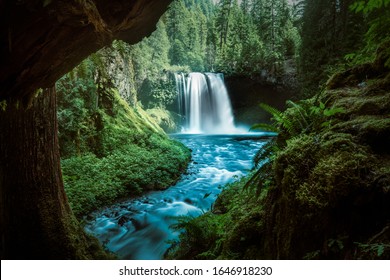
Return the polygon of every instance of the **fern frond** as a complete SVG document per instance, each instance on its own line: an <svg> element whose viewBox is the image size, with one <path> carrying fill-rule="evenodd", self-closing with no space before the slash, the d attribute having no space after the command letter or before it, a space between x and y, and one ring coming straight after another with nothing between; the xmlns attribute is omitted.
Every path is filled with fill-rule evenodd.
<svg viewBox="0 0 390 280"><path fill-rule="evenodd" d="M299 113L301 117L302 122L304 122L307 126L307 112L305 108L300 104L298 104L290 100L287 100L286 103L289 106L296 109Z"/></svg>
<svg viewBox="0 0 390 280"><path fill-rule="evenodd" d="M261 108L272 115L275 118L279 118L282 114L282 112L274 107L264 103L260 103L259 106Z"/></svg>
<svg viewBox="0 0 390 280"><path fill-rule="evenodd" d="M342 108L338 107L331 107L333 108L325 109L323 112L324 116L329 117L330 117L338 113L343 113L346 111Z"/></svg>
<svg viewBox="0 0 390 280"><path fill-rule="evenodd" d="M257 189L261 180L259 180L259 179L261 175L261 168L259 168L251 177L246 183L243 188L245 190L256 188Z"/></svg>
<svg viewBox="0 0 390 280"><path fill-rule="evenodd" d="M253 124L255 125L251 126L250 131L257 130L262 130L274 132L278 132L277 126L276 128L274 125L270 124L263 123L259 123L257 124Z"/></svg>
<svg viewBox="0 0 390 280"><path fill-rule="evenodd" d="M256 195L259 195L264 186L264 182L271 177L272 164L272 160L273 156L277 151L277 143L275 139L272 139L261 148L256 154L253 159L255 167L258 168L249 180L248 180L244 186L244 190L249 190L256 189Z"/></svg>
<svg viewBox="0 0 390 280"><path fill-rule="evenodd" d="M272 115L272 119L276 122L276 124L272 124L260 123L253 125L250 129L250 131L257 129L268 131L277 132L279 131L277 127L276 126L277 123L283 123L283 115L281 111L277 109L276 108L264 103L260 103L259 106L261 108L265 111Z"/></svg>
<svg viewBox="0 0 390 280"><path fill-rule="evenodd" d="M292 133L289 134L293 135L298 134L302 131L306 129L308 126L308 117L307 112L304 107L300 104L298 104L290 100L287 100L286 103L289 106L296 109L296 110L299 114L300 118L296 118L297 123L298 121L299 127L294 123L291 123L291 129L290 129Z"/></svg>
<svg viewBox="0 0 390 280"><path fill-rule="evenodd" d="M261 192L264 187L264 182L268 179L269 179L272 168L272 163L268 161L268 162L264 163L252 176L246 183L243 188L245 190L255 190L256 192L256 196L259 196Z"/></svg>
<svg viewBox="0 0 390 280"><path fill-rule="evenodd" d="M270 158L275 152L276 140L274 139L268 142L262 147L257 151L253 159L253 160L255 167L259 167L260 164L270 159Z"/></svg>
<svg viewBox="0 0 390 280"><path fill-rule="evenodd" d="M295 127L293 122L289 119L284 117L281 123L284 128L290 135L294 135L296 132L297 131Z"/></svg>
<svg viewBox="0 0 390 280"><path fill-rule="evenodd" d="M290 107L301 108L302 106L296 103L291 100L287 100L286 103L286 105Z"/></svg>
<svg viewBox="0 0 390 280"><path fill-rule="evenodd" d="M194 219L195 219L195 217L190 215L182 215L177 217L176 218L175 216L176 222L169 226L169 228L175 231L186 230Z"/></svg>

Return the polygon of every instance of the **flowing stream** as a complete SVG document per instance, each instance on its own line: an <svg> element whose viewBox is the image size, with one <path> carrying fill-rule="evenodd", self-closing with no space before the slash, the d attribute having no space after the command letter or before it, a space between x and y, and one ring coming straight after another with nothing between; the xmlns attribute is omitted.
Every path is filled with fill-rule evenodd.
<svg viewBox="0 0 390 280"><path fill-rule="evenodd" d="M175 217L186 215L197 216L211 209L213 203L224 185L248 173L252 166L252 159L257 150L261 148L270 135L265 133L257 134L225 135L200 135L182 134L172 135L172 137L183 143L192 150L192 160L186 173L177 184L163 191L155 191L147 193L141 197L122 202L93 213L87 218L85 229L96 237L111 251L117 254L120 259L162 259L169 245L168 241L178 237L178 233L173 231L169 226L176 222Z"/></svg>

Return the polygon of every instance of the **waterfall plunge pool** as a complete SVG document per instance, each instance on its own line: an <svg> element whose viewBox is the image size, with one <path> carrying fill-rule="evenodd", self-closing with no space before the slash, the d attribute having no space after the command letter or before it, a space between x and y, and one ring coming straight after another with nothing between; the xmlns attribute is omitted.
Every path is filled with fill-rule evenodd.
<svg viewBox="0 0 390 280"><path fill-rule="evenodd" d="M122 259L162 259L165 252L169 247L168 241L178 238L178 232L173 231L169 226L176 222L175 217L186 215L198 216L211 209L213 203L217 197L224 185L248 173L253 166L252 159L254 155L274 133L253 133L251 134L227 135L207 135L175 134L170 136L183 143L192 150L192 159L186 172L181 178L176 185L162 191L154 191L147 193L140 197L121 202L92 213L86 221L86 231L97 237L104 246Z"/></svg>

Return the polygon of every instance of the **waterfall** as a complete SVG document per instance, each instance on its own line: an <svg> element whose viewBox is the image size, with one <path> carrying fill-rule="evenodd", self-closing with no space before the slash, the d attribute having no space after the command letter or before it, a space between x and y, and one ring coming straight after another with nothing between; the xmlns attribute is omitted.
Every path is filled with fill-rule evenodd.
<svg viewBox="0 0 390 280"><path fill-rule="evenodd" d="M209 134L232 133L237 133L240 131L235 127L231 104L224 82L223 74L219 73L198 73L190 73L186 76L182 73L175 74L176 84L178 95L179 113L184 117L183 124L183 132L190 133L205 133Z"/></svg>

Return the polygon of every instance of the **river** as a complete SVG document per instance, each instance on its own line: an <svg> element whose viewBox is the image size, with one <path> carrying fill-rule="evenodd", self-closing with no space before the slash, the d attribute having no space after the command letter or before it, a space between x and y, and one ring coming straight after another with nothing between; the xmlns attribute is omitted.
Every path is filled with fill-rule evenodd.
<svg viewBox="0 0 390 280"><path fill-rule="evenodd" d="M168 241L178 238L178 233L169 228L176 221L175 217L186 215L196 216L211 209L213 203L224 185L248 173L253 166L252 159L254 155L264 144L270 135L265 133L229 135L204 135L178 134L170 136L185 144L192 150L192 160L186 173L181 178L177 184L163 191L153 191L134 199L130 199L91 213L86 221L85 230L97 237L106 248L116 254L121 259L138 259L142 260L155 259L162 259L165 252L169 246Z"/></svg>

